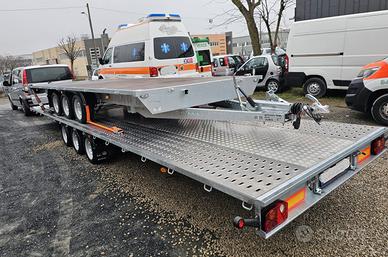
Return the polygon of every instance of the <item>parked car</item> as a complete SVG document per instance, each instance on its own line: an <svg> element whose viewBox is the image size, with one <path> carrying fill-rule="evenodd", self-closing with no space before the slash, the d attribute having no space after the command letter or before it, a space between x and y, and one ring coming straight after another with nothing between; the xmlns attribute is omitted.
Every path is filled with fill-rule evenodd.
<svg viewBox="0 0 388 257"><path fill-rule="evenodd" d="M67 65L45 65L43 66L35 66L21 67L13 69L8 80L3 81L4 90L9 100L12 109L16 110L20 107L24 112L26 116L32 115L31 114L30 106L35 106L39 104L35 98L30 93L29 86L32 85L47 83L58 83L66 81L72 81L74 76ZM46 93L42 90L34 90L43 104L48 104L48 99Z"/></svg>
<svg viewBox="0 0 388 257"><path fill-rule="evenodd" d="M286 78L287 84L291 86L303 86L305 92L317 97L325 95L327 89L336 89L347 90L352 79L356 77L359 71L363 66L376 60L383 59L388 52L388 11L379 11L357 14L345 15L341 16L294 22L291 27L287 45L287 54L289 58L289 72Z"/></svg>
<svg viewBox="0 0 388 257"><path fill-rule="evenodd" d="M217 56L213 56L213 65L212 72L213 76L229 76L233 75L238 68L244 63L244 61L242 57L238 55L221 55Z"/></svg>
<svg viewBox="0 0 388 257"><path fill-rule="evenodd" d="M245 63L241 67L239 71L235 74L239 76L250 74L251 75L260 75L263 77L259 81L257 87L265 87L269 91L276 93L281 92L284 88L282 81L284 70L283 71L284 59L282 56L274 55L259 55L261 56L256 56L250 59Z"/></svg>
<svg viewBox="0 0 388 257"><path fill-rule="evenodd" d="M352 81L347 92L345 99L347 106L351 109L371 114L375 121L383 125L388 126L388 57L383 60L369 64L363 67L357 78Z"/></svg>

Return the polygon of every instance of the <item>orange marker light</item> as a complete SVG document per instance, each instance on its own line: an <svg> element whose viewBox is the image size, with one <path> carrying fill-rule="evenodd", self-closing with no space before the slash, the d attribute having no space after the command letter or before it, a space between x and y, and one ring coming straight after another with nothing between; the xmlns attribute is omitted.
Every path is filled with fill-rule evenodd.
<svg viewBox="0 0 388 257"><path fill-rule="evenodd" d="M160 170L161 173L166 173L167 172L167 168L165 167L161 167Z"/></svg>
<svg viewBox="0 0 388 257"><path fill-rule="evenodd" d="M303 188L302 189L298 191L287 199L286 198L286 202L288 203L288 210L290 210L299 204L305 199L306 190L307 189Z"/></svg>
<svg viewBox="0 0 388 257"><path fill-rule="evenodd" d="M369 156L370 158L371 152L371 147L369 146L364 149L359 152L361 152L357 157L357 162L360 163L367 159Z"/></svg>

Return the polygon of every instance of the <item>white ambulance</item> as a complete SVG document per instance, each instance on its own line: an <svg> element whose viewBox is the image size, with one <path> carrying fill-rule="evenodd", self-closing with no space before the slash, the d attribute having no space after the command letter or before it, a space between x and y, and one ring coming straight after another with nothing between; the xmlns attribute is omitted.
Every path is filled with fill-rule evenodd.
<svg viewBox="0 0 388 257"><path fill-rule="evenodd" d="M99 74L99 78L126 77L165 77L200 76L198 70L197 59L190 36L184 26L179 15L175 14L151 14L142 19L136 24L121 24L112 38L104 55L100 60Z"/></svg>

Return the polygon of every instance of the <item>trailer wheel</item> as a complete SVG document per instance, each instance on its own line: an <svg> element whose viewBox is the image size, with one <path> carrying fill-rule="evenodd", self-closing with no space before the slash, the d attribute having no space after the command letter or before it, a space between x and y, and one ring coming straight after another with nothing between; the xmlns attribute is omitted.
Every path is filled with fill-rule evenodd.
<svg viewBox="0 0 388 257"><path fill-rule="evenodd" d="M383 95L376 99L372 106L371 111L371 113L375 121L383 125L388 126L388 95L386 94L387 95Z"/></svg>
<svg viewBox="0 0 388 257"><path fill-rule="evenodd" d="M78 154L84 154L85 152L85 147L83 141L83 137L81 132L75 129L72 129L72 138L73 146L75 150Z"/></svg>
<svg viewBox="0 0 388 257"><path fill-rule="evenodd" d="M71 132L69 128L65 125L61 125L61 133L63 141L65 145L70 147L72 145L71 136Z"/></svg>
<svg viewBox="0 0 388 257"><path fill-rule="evenodd" d="M71 98L66 94L62 94L61 97L61 107L63 111L63 113L68 119L72 119L74 115L73 109L73 105L71 103Z"/></svg>
<svg viewBox="0 0 388 257"><path fill-rule="evenodd" d="M90 136L85 136L84 139L84 143L86 155L89 161L93 164L97 164L102 162L108 159L109 155L109 153L102 140L96 139L94 139Z"/></svg>
<svg viewBox="0 0 388 257"><path fill-rule="evenodd" d="M62 107L60 103L60 98L59 93L55 92L54 91L51 95L51 102L53 106L54 110L57 115L61 116L63 112Z"/></svg>
<svg viewBox="0 0 388 257"><path fill-rule="evenodd" d="M77 120L81 123L85 124L86 122L86 113L85 104L81 97L78 95L74 95L72 99L72 106L74 111L74 115L76 119Z"/></svg>

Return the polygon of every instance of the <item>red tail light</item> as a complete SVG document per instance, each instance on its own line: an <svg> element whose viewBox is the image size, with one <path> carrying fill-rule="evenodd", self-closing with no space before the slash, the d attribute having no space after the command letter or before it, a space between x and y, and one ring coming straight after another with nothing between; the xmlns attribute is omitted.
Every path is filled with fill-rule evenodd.
<svg viewBox="0 0 388 257"><path fill-rule="evenodd" d="M262 227L263 231L268 232L269 232L282 223L288 218L288 203L283 201L278 201L271 205L267 208L263 210L262 215Z"/></svg>
<svg viewBox="0 0 388 257"><path fill-rule="evenodd" d="M200 67L198 63L196 63L196 71L199 72L200 72Z"/></svg>
<svg viewBox="0 0 388 257"><path fill-rule="evenodd" d="M288 72L289 70L289 59L288 55L285 55L285 71Z"/></svg>
<svg viewBox="0 0 388 257"><path fill-rule="evenodd" d="M150 74L150 77L158 77L158 69L155 67L150 67L149 70Z"/></svg>
<svg viewBox="0 0 388 257"><path fill-rule="evenodd" d="M22 81L23 85L28 85L27 73L25 69L23 71L22 77Z"/></svg>
<svg viewBox="0 0 388 257"><path fill-rule="evenodd" d="M382 136L376 139L372 142L372 148L371 146L372 153L373 155L377 155L383 151L385 147L385 140L384 136Z"/></svg>
<svg viewBox="0 0 388 257"><path fill-rule="evenodd" d="M229 64L228 57L224 57L224 62L225 66L228 66Z"/></svg>

